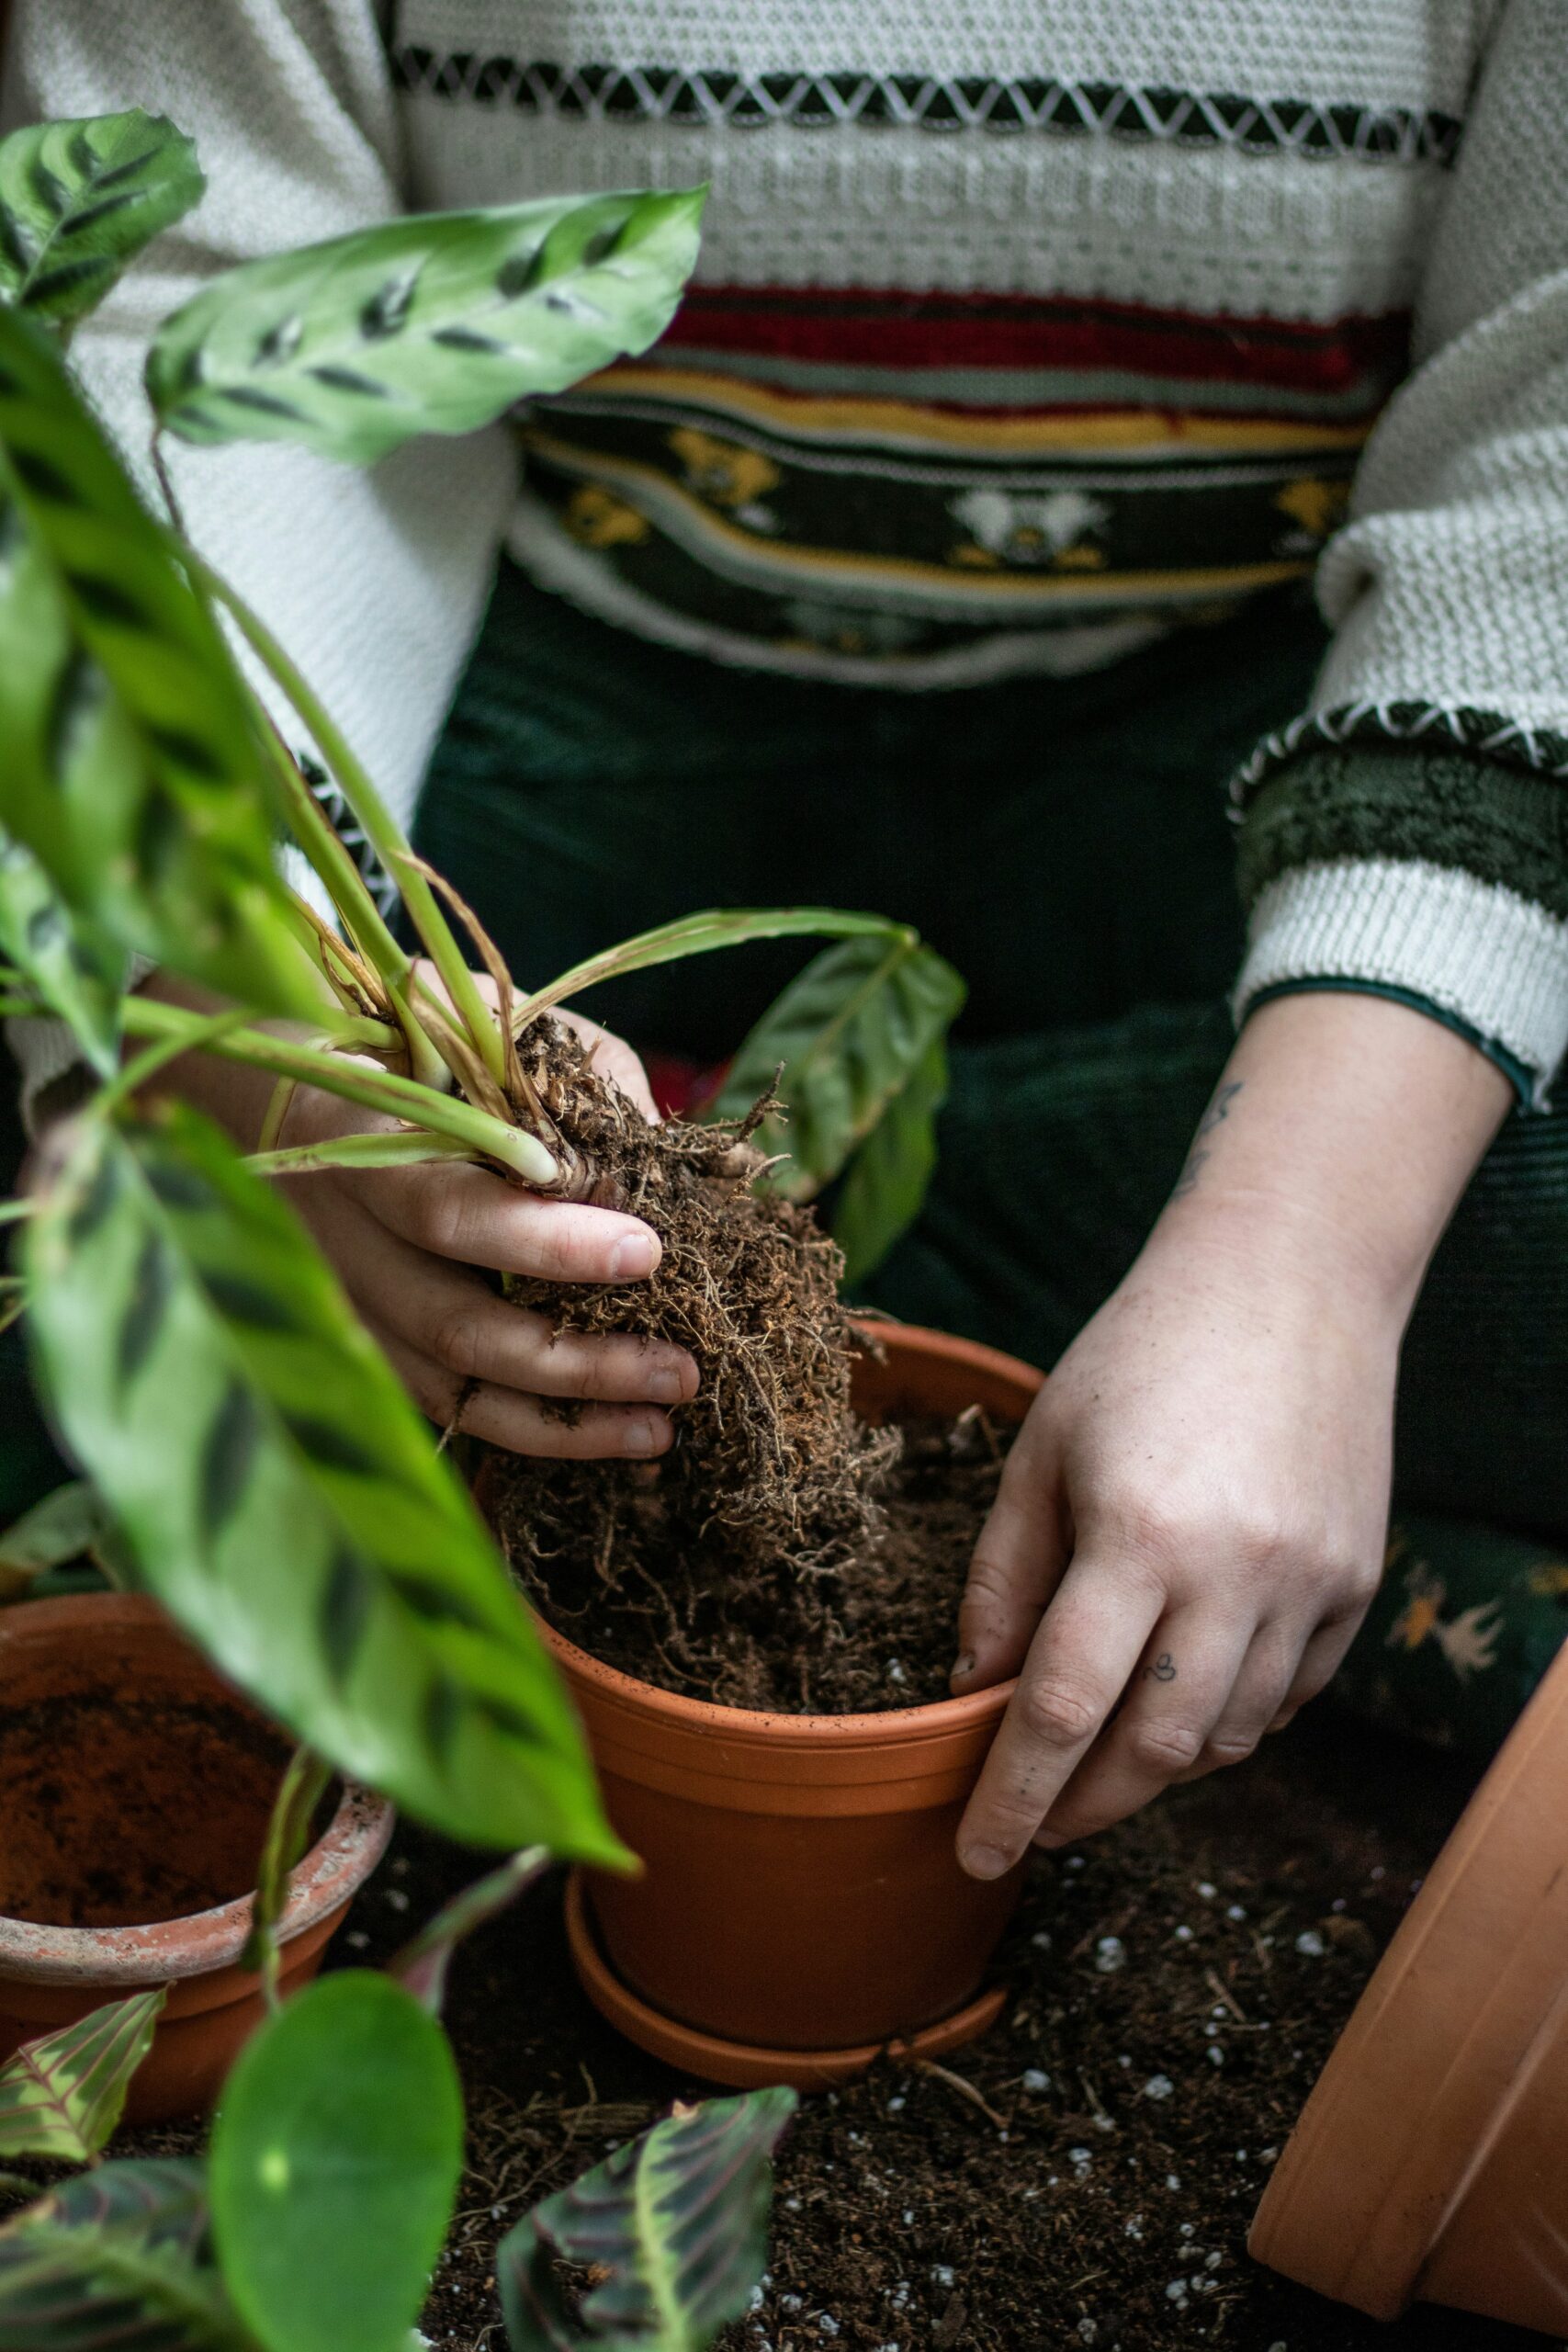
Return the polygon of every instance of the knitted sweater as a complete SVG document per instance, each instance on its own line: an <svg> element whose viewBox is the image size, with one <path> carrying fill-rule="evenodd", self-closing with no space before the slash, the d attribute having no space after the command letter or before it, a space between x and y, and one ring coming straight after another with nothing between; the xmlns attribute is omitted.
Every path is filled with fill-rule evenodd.
<svg viewBox="0 0 1568 2352"><path fill-rule="evenodd" d="M1336 639L1308 710L1258 751L1234 786L1252 937L1236 1005L1280 986L1354 984L1415 999L1478 1039L1540 1096L1568 1039L1568 39L1559 0L19 0L5 100L7 121L141 104L169 112L198 139L210 192L75 339L73 355L134 460L146 441L138 352L152 325L220 266L413 208L496 202L572 189L713 183L697 282L662 343L523 418L522 493L513 430L414 445L362 476L280 447L175 453L175 481L193 533L306 666L401 812L410 809L503 540L537 580L623 627L725 661L912 691L1103 664L1177 626L1193 635L1258 592L1312 570Z"/></svg>

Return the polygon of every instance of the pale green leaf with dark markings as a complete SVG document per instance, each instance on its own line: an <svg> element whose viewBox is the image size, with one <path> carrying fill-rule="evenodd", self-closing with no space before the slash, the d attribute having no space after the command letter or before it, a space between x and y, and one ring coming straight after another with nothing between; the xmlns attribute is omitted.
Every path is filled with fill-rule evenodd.
<svg viewBox="0 0 1568 2352"><path fill-rule="evenodd" d="M61 2184L0 2228L0 2341L9 2352L262 2352L232 2310L211 2256L203 2168L194 2160L139 2159L107 2164Z"/></svg>
<svg viewBox="0 0 1568 2352"><path fill-rule="evenodd" d="M846 938L817 956L779 996L741 1044L708 1118L739 1117L777 1080L785 1112L762 1123L755 1140L766 1153L787 1155L765 1181L792 1199L810 1199L848 1167L833 1224L853 1278L868 1273L919 1210L935 1160L934 1115L946 1090L945 1035L964 1001L964 984L952 967L912 932Z"/></svg>
<svg viewBox="0 0 1568 2352"><path fill-rule="evenodd" d="M119 2121L131 2079L148 2050L168 1988L156 1987L92 2010L87 2016L51 2034L28 2040L0 2069L0 2157L40 2156L85 2165L104 2147Z"/></svg>
<svg viewBox="0 0 1568 2352"><path fill-rule="evenodd" d="M205 185L193 141L168 120L134 108L124 112L25 126L0 141L0 300L57 324L73 321L96 307L130 259L200 199Z"/></svg>
<svg viewBox="0 0 1568 2352"><path fill-rule="evenodd" d="M523 398L558 391L623 355L643 351L667 326L696 257L704 190L560 198L476 211L413 215L224 272L162 325L147 358L147 390L160 422L192 442L288 439L349 463L371 463L416 434L461 434L490 423Z"/></svg>
<svg viewBox="0 0 1568 2352"><path fill-rule="evenodd" d="M118 1002L127 967L124 953L98 938L89 924L68 909L42 865L28 849L0 829L0 954L20 973L46 1007L65 1021L89 1063L103 1078L113 1074L118 1060Z"/></svg>
<svg viewBox="0 0 1568 2352"><path fill-rule="evenodd" d="M52 1490L0 1532L0 1599L25 1589L35 1577L76 1560L97 1547L107 1532L108 1521L100 1500L88 1482L74 1480Z"/></svg>
<svg viewBox="0 0 1568 2352"><path fill-rule="evenodd" d="M133 1583L160 1600L221 1668L319 1754L455 1838L511 1848L542 1841L562 1853L616 1860L574 1715L525 1610L459 1482L288 1206L206 1121L175 1104L147 1125L85 1121L27 1230L29 1328L42 1384L71 1451L106 1499L134 1556ZM155 1330L147 1331L144 1265L151 1238L167 1263Z"/></svg>
<svg viewBox="0 0 1568 2352"><path fill-rule="evenodd" d="M774 2087L680 2108L536 2207L504 2237L496 2253L496 2270L511 2352L630 2352L631 2346L657 2346L659 2352L705 2352L721 2329L742 2314L766 2262L771 2155L797 2103L794 2091ZM557 2267L560 2259L589 2269L592 2281L572 2305L564 2296Z"/></svg>
<svg viewBox="0 0 1568 2352"><path fill-rule="evenodd" d="M321 1003L288 928L286 892L273 863L270 772L247 695L216 623L176 565L164 535L144 511L98 424L74 390L51 338L14 310L0 309L0 823L31 851L65 903L101 938L149 956L257 1009L311 1016Z"/></svg>

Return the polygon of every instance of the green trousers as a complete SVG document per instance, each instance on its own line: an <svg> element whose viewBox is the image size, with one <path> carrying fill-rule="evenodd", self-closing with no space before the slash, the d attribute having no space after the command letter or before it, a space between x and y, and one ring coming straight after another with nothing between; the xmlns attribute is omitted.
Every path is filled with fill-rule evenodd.
<svg viewBox="0 0 1568 2352"><path fill-rule="evenodd" d="M1300 708L1323 649L1321 625L1295 596L1267 600L1226 628L1180 634L1106 673L917 695L772 678L648 645L576 612L505 566L433 764L417 842L473 903L521 978L541 979L619 937L705 905L813 902L874 910L911 922L964 972L971 991L955 1042L938 1170L922 1219L867 1287L874 1303L1050 1364L1126 1271L1168 1194L1232 1037L1224 1000L1243 947L1224 786L1257 738ZM1435 1261L1405 1345L1397 1421L1395 1525L1385 1588L1343 1676L1344 1695L1387 1720L1482 1753L1496 1745L1568 1628L1568 1113L1511 1118L1474 1181ZM718 1063L814 945L784 941L637 975L596 991L588 1009L646 1051Z"/></svg>

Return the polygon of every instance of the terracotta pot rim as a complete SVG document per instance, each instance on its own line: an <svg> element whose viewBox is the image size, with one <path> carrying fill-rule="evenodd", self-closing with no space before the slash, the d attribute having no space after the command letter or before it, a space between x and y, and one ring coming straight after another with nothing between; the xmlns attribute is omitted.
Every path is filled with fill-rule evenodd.
<svg viewBox="0 0 1568 2352"><path fill-rule="evenodd" d="M25 1920L0 1914L0 1980L62 1984L142 1985L209 1974L236 1962L250 1930L252 1894L249 1891L225 1904L164 1919L108 1928L80 1928ZM295 1871L290 1896L277 1929L281 1942L292 1941L347 1903L379 1860L390 1838L396 1813L389 1799L346 1779L331 1823ZM74 1635L88 1619L100 1627L170 1621L145 1597L105 1592L10 1604L0 1611L0 1645L7 1634L29 1638Z"/></svg>
<svg viewBox="0 0 1568 2352"><path fill-rule="evenodd" d="M1001 1717L1018 1684L1016 1676L975 1693L906 1707L837 1714L780 1713L718 1703L677 1694L602 1661L539 1617L539 1629L562 1667L634 1714L734 1741L813 1749L921 1745ZM1043 1377L1036 1367L983 1343L886 1317L855 1317L856 1328L893 1336L912 1353L961 1362L1037 1390Z"/></svg>

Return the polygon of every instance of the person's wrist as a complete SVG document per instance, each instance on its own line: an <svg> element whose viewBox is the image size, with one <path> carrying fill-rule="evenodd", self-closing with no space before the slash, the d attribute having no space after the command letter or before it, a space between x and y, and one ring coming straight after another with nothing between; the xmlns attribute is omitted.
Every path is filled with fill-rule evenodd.
<svg viewBox="0 0 1568 2352"><path fill-rule="evenodd" d="M1158 1268L1183 1267L1189 1276L1242 1285L1253 1299L1269 1293L1304 1296L1325 1310L1404 1329L1437 1238L1414 1229L1404 1216L1348 1215L1343 1204L1284 1183L1210 1183L1199 1194L1172 1200L1156 1224L1142 1261Z"/></svg>

